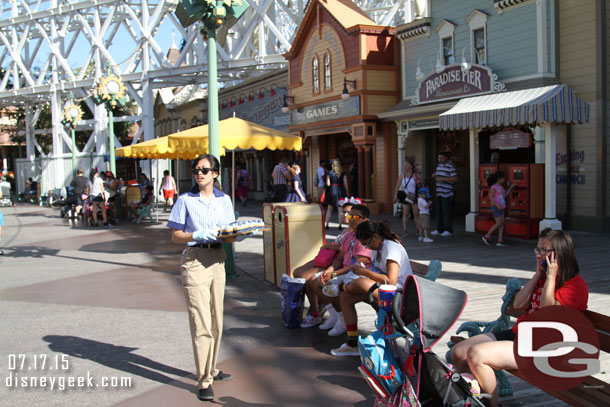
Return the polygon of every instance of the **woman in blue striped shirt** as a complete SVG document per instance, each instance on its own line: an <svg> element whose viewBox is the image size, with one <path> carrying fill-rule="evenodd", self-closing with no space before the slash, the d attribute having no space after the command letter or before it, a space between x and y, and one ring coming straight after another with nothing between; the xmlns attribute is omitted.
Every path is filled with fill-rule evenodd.
<svg viewBox="0 0 610 407"><path fill-rule="evenodd" d="M181 276L187 302L198 384L198 398L207 402L215 399L211 384L215 381L231 379L231 375L218 370L216 366L223 326L223 306L225 286L225 255L218 234L221 227L235 221L231 199L213 185L219 174L220 166L218 159L214 155L205 154L193 160L192 169L196 184L190 191L181 195L177 200L170 214L168 225L172 230L172 242L187 244L182 254L181 263Z"/></svg>

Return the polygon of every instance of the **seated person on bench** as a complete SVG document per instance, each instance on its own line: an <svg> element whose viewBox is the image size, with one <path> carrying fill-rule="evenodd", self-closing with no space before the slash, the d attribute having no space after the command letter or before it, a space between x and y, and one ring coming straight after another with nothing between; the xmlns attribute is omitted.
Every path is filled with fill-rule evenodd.
<svg viewBox="0 0 610 407"><path fill-rule="evenodd" d="M152 203L153 197L153 191L154 189L152 185L148 185L146 188L146 192L144 196L140 202L129 205L129 210L132 214L134 222L138 219L138 210L144 208Z"/></svg>
<svg viewBox="0 0 610 407"><path fill-rule="evenodd" d="M293 277L298 278L304 278L306 281L312 278L316 278L316 274L325 270L325 268L319 267L314 264L314 259L297 268L293 272ZM322 312L319 312L319 307L316 305L315 310L316 315L312 316L310 313L301 324L301 327L306 328L314 326L321 323L320 329L329 329L333 327L336 320L332 321L332 318L327 319L327 321L322 323L322 317ZM320 249L336 250L335 260L341 249L341 243L350 230L348 227L338 235L333 243L328 242L321 247ZM345 223L348 224L347 215L354 204L346 200L343 206L343 214ZM316 294L310 290L306 292L310 304L318 303L318 299ZM314 308L310 306L310 312ZM331 313L335 310L333 309Z"/></svg>
<svg viewBox="0 0 610 407"><path fill-rule="evenodd" d="M514 308L528 311L520 317L512 329L493 333L487 333L475 336L456 344L451 351L451 357L459 373L472 373L478 381L482 392L491 395L490 406L498 407L497 385L494 369L511 370L518 369L513 350L513 344L518 324L529 314L547 306L560 305L573 308L583 312L587 309L588 293L587 284L579 274L579 268L571 237L566 231L545 229L540 232L537 246L534 250L536 257L536 272L526 285L518 292L514 299Z"/></svg>
<svg viewBox="0 0 610 407"><path fill-rule="evenodd" d="M324 284L321 280L323 272L334 278L343 270L347 271L354 262L370 263L371 254L370 250L366 249L356 238L355 231L357 226L368 219L370 212L366 206L359 204L353 206L347 214L349 232L344 238L341 244L341 249L338 255L330 266L323 271L316 273L315 277L308 280L305 285L306 292L313 292L315 297L325 304L331 303L333 307L329 309L329 319L320 327L326 329L332 328L328 333L329 336L338 336L344 334L347 329L341 312L341 306L338 296L331 297L326 295L323 291ZM317 313L317 302L311 306ZM318 316L317 325L323 320ZM316 315L313 310L309 316Z"/></svg>
<svg viewBox="0 0 610 407"><path fill-rule="evenodd" d="M358 331L357 327L358 317L355 306L359 302L368 302L368 293L376 283L394 285L400 291L408 275L412 273L409 257L398 236L392 230L388 221L378 222L368 220L358 225L356 232L356 237L361 244L372 252L372 261L371 266L367 267L362 263L354 262L349 269L336 272L344 276L342 286L336 285L327 285L323 291L329 295L335 290L339 296L348 335L348 342L333 350L330 353L336 356L358 356L359 352L357 344L358 336ZM323 283L328 282L333 275L326 272L320 277ZM376 289L372 295L378 302L378 294Z"/></svg>
<svg viewBox="0 0 610 407"><path fill-rule="evenodd" d="M37 200L38 190L37 192L38 184L38 183L31 178L33 177L29 177L26 181L25 194L25 198L29 201L33 200Z"/></svg>

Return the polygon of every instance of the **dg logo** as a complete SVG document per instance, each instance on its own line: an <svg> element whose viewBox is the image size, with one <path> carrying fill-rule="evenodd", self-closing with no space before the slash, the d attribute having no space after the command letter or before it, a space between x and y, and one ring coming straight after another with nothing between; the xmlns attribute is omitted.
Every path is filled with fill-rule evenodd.
<svg viewBox="0 0 610 407"><path fill-rule="evenodd" d="M518 331L514 344L514 351L517 364L520 370L529 382L546 391L556 391L567 390L578 386L586 377L600 372L599 349L599 338L592 323L582 313L572 308L560 306L551 306L542 308L531 314L518 324Z"/></svg>

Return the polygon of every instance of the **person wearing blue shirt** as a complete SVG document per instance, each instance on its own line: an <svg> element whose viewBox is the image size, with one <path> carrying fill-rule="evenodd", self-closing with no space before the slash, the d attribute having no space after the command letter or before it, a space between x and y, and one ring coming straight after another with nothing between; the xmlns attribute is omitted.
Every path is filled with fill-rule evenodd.
<svg viewBox="0 0 610 407"><path fill-rule="evenodd" d="M221 227L235 221L234 211L230 198L213 185L219 174L220 166L218 159L212 155L207 154L200 156L193 161L192 170L196 184L190 191L183 194L178 198L170 214L168 225L172 230L172 242L187 244L181 258L181 277L187 302L198 384L198 399L209 402L215 398L211 385L214 381L227 380L232 378L231 374L224 373L216 368L223 327L223 306L225 286L225 253L217 234Z"/></svg>

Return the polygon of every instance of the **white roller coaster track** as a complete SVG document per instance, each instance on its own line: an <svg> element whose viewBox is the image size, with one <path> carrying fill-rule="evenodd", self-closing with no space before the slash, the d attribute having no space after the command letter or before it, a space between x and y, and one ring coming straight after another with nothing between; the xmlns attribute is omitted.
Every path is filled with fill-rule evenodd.
<svg viewBox="0 0 610 407"><path fill-rule="evenodd" d="M53 120L52 129L35 131L53 133L53 156L71 150L69 138L60 122L63 106L72 92L76 99L84 99L94 113L95 119L79 123L79 128L94 130L84 151L106 152L108 138L96 136L107 132L107 116L104 108L93 103L89 96L97 81L106 74L107 65L124 80L130 99L138 105L138 115L115 120L141 120L144 139L154 138L153 109L153 89L191 85L196 88L207 82L206 46L196 24L185 30L173 14L179 0L5 0L0 3L0 66L4 70L0 78L0 107L25 105L27 157L33 160L35 148L42 154L36 141L34 129L41 103L50 103ZM308 3L304 0L246 0L250 7L230 30L223 45L218 47L218 63L219 81L227 84L287 66L282 54L288 51ZM382 25L395 25L409 21L413 10L423 0L354 0L356 4L369 14L373 20ZM159 28L167 23L178 38L182 37L180 55L174 65L166 58L167 50L159 46ZM113 57L119 47L126 58L119 62Z"/></svg>

